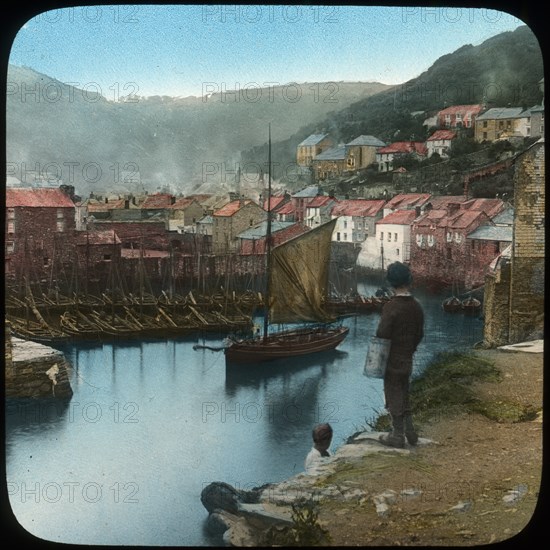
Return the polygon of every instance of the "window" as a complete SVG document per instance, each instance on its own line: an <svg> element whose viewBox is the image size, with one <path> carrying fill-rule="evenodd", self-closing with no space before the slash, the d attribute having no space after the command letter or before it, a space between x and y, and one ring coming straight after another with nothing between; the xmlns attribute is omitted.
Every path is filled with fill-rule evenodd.
<svg viewBox="0 0 550 550"><path fill-rule="evenodd" d="M421 247L423 243L423 235L419 234L417 234L416 237L416 242L419 247Z"/></svg>
<svg viewBox="0 0 550 550"><path fill-rule="evenodd" d="M462 240L462 235L461 235L457 232L456 231L454 235L455 241L455 242L460 243Z"/></svg>
<svg viewBox="0 0 550 550"><path fill-rule="evenodd" d="M50 264L50 259L48 257L44 257L43 260L43 265L44 267L48 267Z"/></svg>
<svg viewBox="0 0 550 550"><path fill-rule="evenodd" d="M10 220L14 220L15 218L15 209L13 208L8 208L7 211L7 219Z"/></svg>
<svg viewBox="0 0 550 550"><path fill-rule="evenodd" d="M380 235L380 240L383 241L384 236L384 232L381 232Z"/></svg>
<svg viewBox="0 0 550 550"><path fill-rule="evenodd" d="M343 236L343 240L345 241L349 240L347 238L347 233L344 233Z"/></svg>
<svg viewBox="0 0 550 550"><path fill-rule="evenodd" d="M341 236L340 232L337 232L337 241L340 241L341 240Z"/></svg>
<svg viewBox="0 0 550 550"><path fill-rule="evenodd" d="M15 233L15 225L14 221L8 221L7 226L7 231L10 235L11 234Z"/></svg>
<svg viewBox="0 0 550 550"><path fill-rule="evenodd" d="M394 241L397 241L398 239L398 234L396 233L394 233Z"/></svg>
<svg viewBox="0 0 550 550"><path fill-rule="evenodd" d="M391 242L391 232L388 232L387 239L388 242Z"/></svg>
<svg viewBox="0 0 550 550"><path fill-rule="evenodd" d="M400 249L396 249L396 256L399 256L400 251L398 250Z"/></svg>
<svg viewBox="0 0 550 550"><path fill-rule="evenodd" d="M7 241L6 244L6 254L12 254L14 251L14 242L12 241Z"/></svg>
<svg viewBox="0 0 550 550"><path fill-rule="evenodd" d="M483 128L487 128L487 121L483 121Z"/></svg>
<svg viewBox="0 0 550 550"><path fill-rule="evenodd" d="M111 254L104 254L103 256L103 260L106 261L110 261L111 259Z"/></svg>
<svg viewBox="0 0 550 550"><path fill-rule="evenodd" d="M427 240L428 247L429 246L434 246L435 242L435 240L434 235L428 235Z"/></svg>
<svg viewBox="0 0 550 550"><path fill-rule="evenodd" d="M59 220L64 218L63 209L59 208L57 210L57 219Z"/></svg>
<svg viewBox="0 0 550 550"><path fill-rule="evenodd" d="M58 219L56 223L57 230L58 232L62 232L65 231L65 220L63 219Z"/></svg>
<svg viewBox="0 0 550 550"><path fill-rule="evenodd" d="M447 232L446 234L446 238L447 242L452 242L452 232Z"/></svg>
<svg viewBox="0 0 550 550"><path fill-rule="evenodd" d="M344 229L347 229L347 221L344 221L343 224Z"/></svg>
<svg viewBox="0 0 550 550"><path fill-rule="evenodd" d="M487 132L483 132L483 139L486 140L487 138Z"/></svg>

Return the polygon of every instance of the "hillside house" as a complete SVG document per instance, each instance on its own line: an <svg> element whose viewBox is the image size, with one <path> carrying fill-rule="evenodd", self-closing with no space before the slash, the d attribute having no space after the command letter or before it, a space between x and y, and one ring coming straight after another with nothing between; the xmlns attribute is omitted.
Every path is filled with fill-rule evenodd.
<svg viewBox="0 0 550 550"><path fill-rule="evenodd" d="M301 167L308 167L312 166L312 162L318 155L334 146L334 143L328 134L313 134L301 142L297 147L297 164Z"/></svg>
<svg viewBox="0 0 550 550"><path fill-rule="evenodd" d="M346 157L347 155L346 165L348 170L357 170L365 168L376 162L376 153L380 148L385 146L386 144L374 136L366 135L361 135L350 142L346 144Z"/></svg>
<svg viewBox="0 0 550 550"><path fill-rule="evenodd" d="M339 201L333 208L331 214L332 219L337 218L337 222L333 234L333 240L340 242L363 243L366 238L375 234L375 221L381 219L385 202L384 200L349 199Z"/></svg>
<svg viewBox="0 0 550 550"><path fill-rule="evenodd" d="M214 212L213 217L212 250L213 254L219 254L234 253L238 251L239 244L238 235L247 229L255 226L266 219L267 215L264 209L250 199L241 199L230 202Z"/></svg>
<svg viewBox="0 0 550 550"><path fill-rule="evenodd" d="M278 221L285 222L295 222L296 216L295 207L292 202L287 202L278 208L274 215L274 219Z"/></svg>
<svg viewBox="0 0 550 550"><path fill-rule="evenodd" d="M196 224L204 216L204 212L203 208L195 198L191 197L181 197L172 204L167 207L168 215L168 230L171 231L192 233L196 232Z"/></svg>
<svg viewBox="0 0 550 550"><path fill-rule="evenodd" d="M532 137L544 137L544 105L538 105L529 109L530 113L530 128L529 135Z"/></svg>
<svg viewBox="0 0 550 550"><path fill-rule="evenodd" d="M170 194L158 193L159 194L148 195L140 206L142 213L142 219L149 219L155 217L158 219L163 219L168 220L168 207L174 204L177 198Z"/></svg>
<svg viewBox="0 0 550 550"><path fill-rule="evenodd" d="M266 250L267 220L253 227L248 229L238 235L239 245L239 254L246 255L264 255ZM292 222L286 222L272 221L271 227L272 247L277 246L297 236L306 232L307 228L300 224Z"/></svg>
<svg viewBox="0 0 550 550"><path fill-rule="evenodd" d="M311 185L291 195L291 203L294 209L294 221L301 223L305 223L307 206L314 198L323 194L323 193L320 187L316 185Z"/></svg>
<svg viewBox="0 0 550 550"><path fill-rule="evenodd" d="M488 110L478 117L475 128L475 138L477 142L490 141L494 141L502 138L521 137L527 137L530 126L530 115L529 110L525 111L520 107L509 107L507 108L493 108Z"/></svg>
<svg viewBox="0 0 550 550"><path fill-rule="evenodd" d="M435 152L442 158L448 158L452 145L453 140L456 138L456 132L451 130L436 130L426 141L427 153L430 158Z"/></svg>
<svg viewBox="0 0 550 550"><path fill-rule="evenodd" d="M437 208L429 208L413 222L411 230L411 250L410 265L415 278L442 285L458 285L461 289L482 285L485 270L496 255L487 248L476 250L468 239L469 235L482 225L492 225L491 220L504 208L504 203L499 199L473 199L459 202L450 201L446 204L439 204Z"/></svg>
<svg viewBox="0 0 550 550"><path fill-rule="evenodd" d="M338 146L329 149L316 156L312 162L314 181L320 181L340 176L348 169L347 162L346 146Z"/></svg>
<svg viewBox="0 0 550 550"><path fill-rule="evenodd" d="M308 228L312 228L316 227L331 220L331 210L338 201L332 197L326 196L317 196L310 201L306 207L306 215L305 222Z"/></svg>
<svg viewBox="0 0 550 550"><path fill-rule="evenodd" d="M72 261L71 244L75 229L75 205L67 195L57 188L6 188L5 246L5 274L22 273L21 269L30 270L37 276L43 276L49 272L53 261L58 259L68 262Z"/></svg>
<svg viewBox="0 0 550 550"><path fill-rule="evenodd" d="M437 114L437 122L440 129L446 129L475 128L475 123L477 118L484 108L482 104L473 104L471 105L459 105L451 106L441 110Z"/></svg>
<svg viewBox="0 0 550 550"><path fill-rule="evenodd" d="M379 172L391 172L394 168L394 162L400 157L407 155L411 155L418 160L422 160L427 158L428 150L424 142L404 141L396 142L384 147L379 148L376 154L376 160Z"/></svg>
<svg viewBox="0 0 550 550"><path fill-rule="evenodd" d="M384 204L383 217L397 210L416 210L418 215L422 212L427 205L434 200L429 193L403 193L396 195Z"/></svg>

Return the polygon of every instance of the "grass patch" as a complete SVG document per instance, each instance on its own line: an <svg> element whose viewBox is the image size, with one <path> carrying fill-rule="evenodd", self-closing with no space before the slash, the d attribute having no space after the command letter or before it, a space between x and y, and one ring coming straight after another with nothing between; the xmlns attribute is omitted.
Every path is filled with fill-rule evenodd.
<svg viewBox="0 0 550 550"><path fill-rule="evenodd" d="M474 410L478 403L472 388L474 383L478 381L498 381L502 377L493 362L470 353L447 352L439 355L426 368L420 377L412 381L410 394L412 409L416 418L421 421L426 420L434 416L453 413L458 410L467 411Z"/></svg>
<svg viewBox="0 0 550 550"><path fill-rule="evenodd" d="M518 402L512 401L507 401L497 400L499 401L477 402L472 405L472 410L481 414L494 421L501 423L517 423L535 420L538 414L537 408L530 405L524 405Z"/></svg>

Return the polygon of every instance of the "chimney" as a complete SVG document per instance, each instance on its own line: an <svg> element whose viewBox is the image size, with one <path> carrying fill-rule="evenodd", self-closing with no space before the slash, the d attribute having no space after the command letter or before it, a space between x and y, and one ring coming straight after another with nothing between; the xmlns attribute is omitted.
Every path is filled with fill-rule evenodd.
<svg viewBox="0 0 550 550"><path fill-rule="evenodd" d="M421 208L420 206L416 206L415 209L415 213L416 217L419 217L421 214Z"/></svg>
<svg viewBox="0 0 550 550"><path fill-rule="evenodd" d="M171 205L175 204L176 200L176 197L175 196L171 196L170 199L170 203Z"/></svg>
<svg viewBox="0 0 550 550"><path fill-rule="evenodd" d="M105 197L105 204L108 204L109 200L108 202L108 197Z"/></svg>
<svg viewBox="0 0 550 550"><path fill-rule="evenodd" d="M129 203L130 203L129 199L125 199L124 206L125 209L129 209Z"/></svg>
<svg viewBox="0 0 550 550"><path fill-rule="evenodd" d="M134 196L132 196L132 204L135 205L136 205L136 197Z"/></svg>

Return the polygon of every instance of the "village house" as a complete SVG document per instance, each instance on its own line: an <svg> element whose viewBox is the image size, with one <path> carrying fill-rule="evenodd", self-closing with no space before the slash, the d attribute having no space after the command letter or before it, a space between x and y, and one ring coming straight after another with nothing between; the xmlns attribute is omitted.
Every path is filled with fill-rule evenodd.
<svg viewBox="0 0 550 550"><path fill-rule="evenodd" d="M307 206L314 198L324 194L318 185L311 185L291 195L291 203L294 209L294 221L301 223L305 223Z"/></svg>
<svg viewBox="0 0 550 550"><path fill-rule="evenodd" d="M426 158L428 153L428 150L425 143L421 142L407 141L398 141L384 147L379 148L376 154L376 160L379 172L391 172L394 168L394 163L398 158L406 155L410 155L418 160L422 160Z"/></svg>
<svg viewBox="0 0 550 550"><path fill-rule="evenodd" d="M238 235L248 228L253 227L266 219L267 214L263 208L249 199L241 199L230 202L214 212L213 217L212 252L215 254L237 253L239 245Z"/></svg>
<svg viewBox="0 0 550 550"><path fill-rule="evenodd" d="M72 251L70 245L75 229L75 206L71 199L58 188L6 188L5 253L5 272L7 276L20 273L23 268L38 277L50 272L53 261L71 262Z"/></svg>
<svg viewBox="0 0 550 550"><path fill-rule="evenodd" d="M308 228L313 228L331 220L331 213L333 206L338 202L335 198L327 196L317 196L310 201L306 207L306 217L305 222Z"/></svg>
<svg viewBox="0 0 550 550"><path fill-rule="evenodd" d="M435 152L442 158L448 158L452 145L453 140L456 138L456 132L449 130L436 130L426 141L427 153L430 158Z"/></svg>
<svg viewBox="0 0 550 550"><path fill-rule="evenodd" d="M538 105L530 108L530 131L529 133L531 137L544 137L544 105Z"/></svg>
<svg viewBox="0 0 550 550"><path fill-rule="evenodd" d="M474 128L476 120L485 107L480 104L473 104L471 105L458 105L450 106L441 110L437 114L437 122L440 129L446 129Z"/></svg>
<svg viewBox="0 0 550 550"><path fill-rule="evenodd" d="M324 151L333 147L334 143L328 134L312 134L297 146L297 164L301 167L309 167L312 165L312 161L320 154Z"/></svg>
<svg viewBox="0 0 550 550"><path fill-rule="evenodd" d="M237 199L236 195L229 193L224 193L226 194L210 195L206 199L198 201L206 215L212 215L215 211L220 209L232 201Z"/></svg>
<svg viewBox="0 0 550 550"><path fill-rule="evenodd" d="M416 210L418 216L430 202L434 200L429 193L400 193L395 196L384 204L383 217L397 210Z"/></svg>
<svg viewBox="0 0 550 550"><path fill-rule="evenodd" d="M530 127L530 114L521 107L508 107L506 108L493 108L488 110L481 115L477 117L475 128L475 140L479 142L488 141L494 141L502 138L521 137L528 137L528 127Z"/></svg>
<svg viewBox="0 0 550 550"><path fill-rule="evenodd" d="M348 169L347 160L346 146L342 145L327 150L319 154L312 160L314 180L319 181L341 176Z"/></svg>
<svg viewBox="0 0 550 550"><path fill-rule="evenodd" d="M266 250L267 220L246 230L238 235L239 243L239 254L246 255L264 255ZM292 222L286 222L272 221L271 228L271 238L272 236L271 246L275 247L297 236L306 232L307 228L300 224Z"/></svg>
<svg viewBox="0 0 550 550"><path fill-rule="evenodd" d="M411 243L410 266L416 279L439 285L459 287L463 289L482 285L485 270L495 256L494 247L483 247L476 250L467 236L482 225L491 225L491 220L505 207L501 199L470 199L472 200L450 201L445 204L440 203L437 208L429 208L420 216L415 219L411 229Z"/></svg>
<svg viewBox="0 0 550 550"><path fill-rule="evenodd" d="M375 234L375 221L381 219L385 200L347 199L339 201L332 209L331 218L337 218L336 226L333 235L333 240L340 242L350 242L354 244L360 244L368 237Z"/></svg>
<svg viewBox="0 0 550 550"><path fill-rule="evenodd" d="M156 194L148 195L140 206L142 214L142 219L149 219L154 218L168 220L168 207L175 203L176 199L173 195L165 193L158 193Z"/></svg>
<svg viewBox="0 0 550 550"><path fill-rule="evenodd" d="M194 233L196 230L196 223L203 217L204 213L203 208L195 198L191 197L180 197L172 204L167 207L168 213L168 230L180 233Z"/></svg>
<svg viewBox="0 0 550 550"><path fill-rule="evenodd" d="M410 259L411 239L411 225L417 215L415 210L401 210L390 213L376 222L376 230L375 241L379 244L380 258L380 269L384 269L392 262L398 261L407 263Z"/></svg>
<svg viewBox="0 0 550 550"><path fill-rule="evenodd" d="M277 210L274 214L274 219L278 221L289 222L294 222L296 218L295 207L292 202L288 202L277 208Z"/></svg>
<svg viewBox="0 0 550 550"><path fill-rule="evenodd" d="M366 168L376 162L376 153L380 148L385 146L386 144L374 136L366 135L361 135L350 142L346 144L346 166L348 170L357 170Z"/></svg>
<svg viewBox="0 0 550 550"><path fill-rule="evenodd" d="M92 271L96 273L106 269L105 263L119 260L121 257L121 240L112 229L94 229L81 232L75 237L76 255L79 268L79 273L85 273ZM79 285L82 289L86 286L86 281L81 281Z"/></svg>
<svg viewBox="0 0 550 550"><path fill-rule="evenodd" d="M260 202L266 212L270 211L272 215L272 219L277 216L280 209L290 202L291 196L286 192L277 195L273 195L272 194L268 202L267 196L264 200L260 194ZM261 203L263 199L263 204Z"/></svg>

